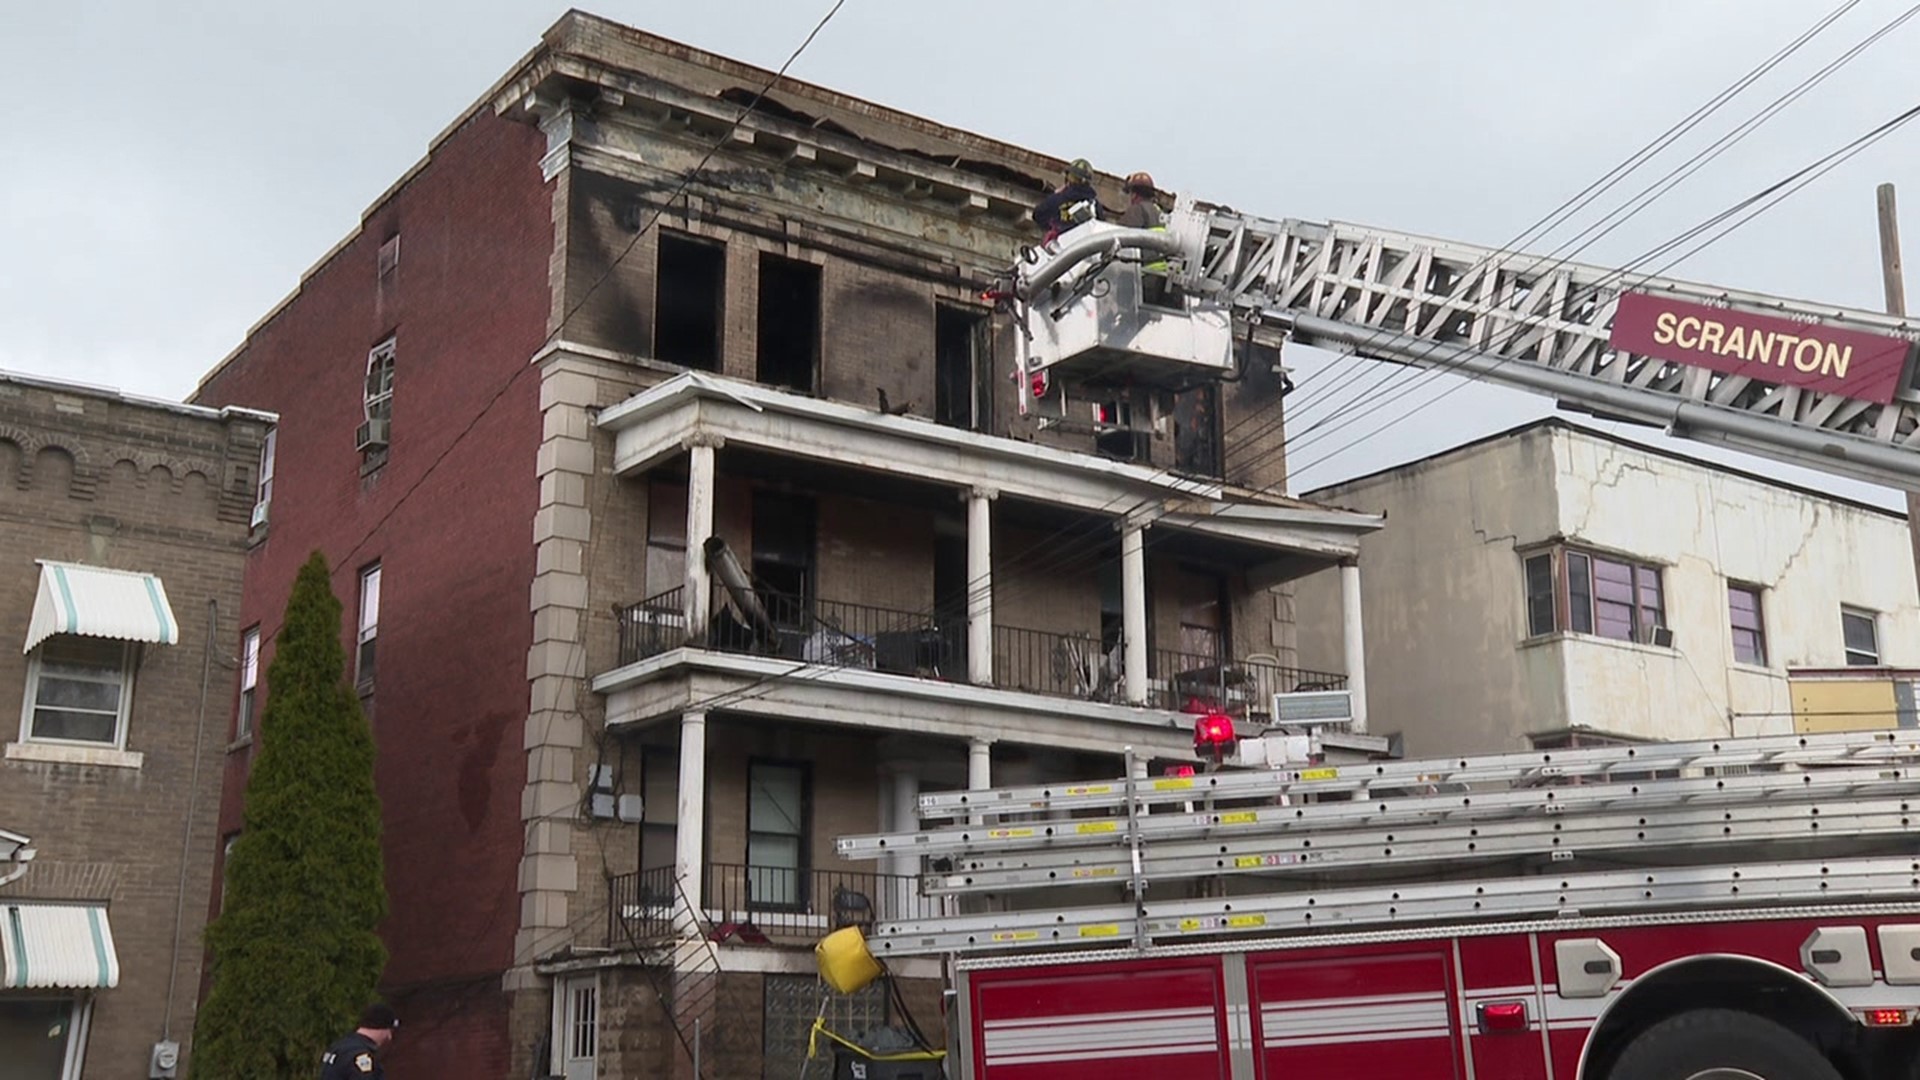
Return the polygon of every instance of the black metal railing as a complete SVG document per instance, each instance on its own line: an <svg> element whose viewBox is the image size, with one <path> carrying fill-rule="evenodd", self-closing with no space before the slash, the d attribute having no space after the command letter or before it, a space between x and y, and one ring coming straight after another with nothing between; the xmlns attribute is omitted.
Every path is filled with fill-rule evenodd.
<svg viewBox="0 0 1920 1080"><path fill-rule="evenodd" d="M1086 633L1065 633L995 625L992 634L994 653L994 684L999 688L1092 701L1111 702L1124 700L1120 648L1116 645L1103 651L1098 636Z"/></svg>
<svg viewBox="0 0 1920 1080"><path fill-rule="evenodd" d="M679 587L652 596L638 603L615 608L618 630L618 662L623 666L676 648L686 643L685 588Z"/></svg>
<svg viewBox="0 0 1920 1080"><path fill-rule="evenodd" d="M611 948L629 947L671 937L676 905L674 870L671 866L654 868L626 874L608 876L608 944Z"/></svg>
<svg viewBox="0 0 1920 1080"><path fill-rule="evenodd" d="M865 669L956 682L967 682L967 632L964 612L934 613L756 590L746 605L717 583L712 595L705 647L730 652L771 656L809 664ZM991 634L994 687L1086 701L1124 703L1124 648L1092 632L1052 631L995 624ZM1150 650L1148 706L1179 711L1200 702L1256 715L1267 713L1274 693L1346 688L1345 675L1289 667L1264 659L1227 659L1170 649ZM672 589L618 610L620 663L627 664L688 644L683 589Z"/></svg>
<svg viewBox="0 0 1920 1080"><path fill-rule="evenodd" d="M1346 688L1345 675L1289 667L1263 660L1231 659L1165 649L1151 652L1149 705L1178 711L1200 705L1223 708L1237 714L1264 715L1270 711L1273 694L1313 690L1337 690Z"/></svg>
<svg viewBox="0 0 1920 1080"><path fill-rule="evenodd" d="M920 917L937 912L939 901L919 895L917 877L856 871L712 863L703 868L702 883L703 921L748 942L762 936L814 938L847 925L868 927L875 922ZM617 948L668 940L674 934L676 906L672 868L659 868L609 877L609 944Z"/></svg>
<svg viewBox="0 0 1920 1080"><path fill-rule="evenodd" d="M771 655L812 664L866 669L946 680L965 680L965 618L945 618L919 611L757 590L752 594L759 611L745 610L728 589L715 587L709 635L711 646L725 651Z"/></svg>

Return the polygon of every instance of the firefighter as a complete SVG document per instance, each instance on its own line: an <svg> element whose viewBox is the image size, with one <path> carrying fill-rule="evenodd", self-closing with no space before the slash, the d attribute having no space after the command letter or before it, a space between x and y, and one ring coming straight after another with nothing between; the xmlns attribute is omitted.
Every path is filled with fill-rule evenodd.
<svg viewBox="0 0 1920 1080"><path fill-rule="evenodd" d="M378 1056L391 1040L400 1023L393 1010L385 1004L375 1003L363 1011L358 1029L336 1041L323 1055L319 1080L380 1080L383 1075Z"/></svg>
<svg viewBox="0 0 1920 1080"><path fill-rule="evenodd" d="M1044 243L1051 244L1065 229L1097 216L1098 204L1097 196L1091 184L1092 170L1088 160L1082 158L1073 160L1067 167L1063 184L1036 205L1032 213L1033 220L1045 231Z"/></svg>
<svg viewBox="0 0 1920 1080"><path fill-rule="evenodd" d="M1124 227L1153 229L1162 227L1164 223L1164 214L1155 199L1156 191L1152 177L1143 171L1131 174L1125 182L1124 189L1129 198L1129 203L1118 223Z"/></svg>

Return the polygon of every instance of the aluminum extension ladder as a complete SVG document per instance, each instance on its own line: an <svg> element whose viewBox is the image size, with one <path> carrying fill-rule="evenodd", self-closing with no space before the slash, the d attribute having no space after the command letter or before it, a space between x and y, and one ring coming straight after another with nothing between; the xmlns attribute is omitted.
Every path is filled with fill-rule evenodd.
<svg viewBox="0 0 1920 1080"><path fill-rule="evenodd" d="M878 923L868 936L876 955L911 955L1081 944L1154 944L1221 935L1327 928L1361 929L1468 918L1574 915L1761 904L1920 898L1920 846L1911 835L1920 803L1920 730L1751 738L1042 785L924 794L918 801L921 831L839 838L835 847L844 859L869 860L906 851L923 858L922 892L1003 908L971 914ZM1063 888L1088 897L1084 905L1053 907L1030 900L1039 889L1049 901Z"/></svg>

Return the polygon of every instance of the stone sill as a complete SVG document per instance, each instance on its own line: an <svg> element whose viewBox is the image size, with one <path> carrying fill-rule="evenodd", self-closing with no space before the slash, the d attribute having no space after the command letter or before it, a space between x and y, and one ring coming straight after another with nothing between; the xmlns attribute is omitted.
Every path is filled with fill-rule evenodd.
<svg viewBox="0 0 1920 1080"><path fill-rule="evenodd" d="M1681 655L1677 646L1671 647L1628 641L1591 634L1569 631L1559 631L1524 639L1517 644L1517 649L1524 650L1562 644L1575 644L1622 650L1675 660Z"/></svg>
<svg viewBox="0 0 1920 1080"><path fill-rule="evenodd" d="M111 748L25 742L10 742L5 745L5 760L61 764L88 765L135 769L141 768L144 761L144 753Z"/></svg>

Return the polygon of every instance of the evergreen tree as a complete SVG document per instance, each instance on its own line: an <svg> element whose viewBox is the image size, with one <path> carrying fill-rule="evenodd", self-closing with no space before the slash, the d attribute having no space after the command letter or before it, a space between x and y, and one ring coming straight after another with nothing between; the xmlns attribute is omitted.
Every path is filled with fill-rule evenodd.
<svg viewBox="0 0 1920 1080"><path fill-rule="evenodd" d="M193 1080L310 1080L328 1043L353 1028L361 1009L372 1001L387 955L376 930L387 909L380 848L380 811L373 779L374 749L369 725L345 676L340 603L332 591L326 558L316 551L297 575L266 678L265 703L255 736L260 742L248 782L243 827L228 861L223 911L206 930L213 976L210 991L197 1020L190 1072Z"/></svg>

